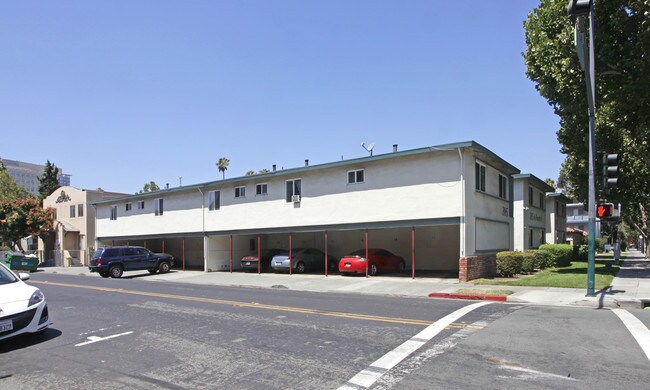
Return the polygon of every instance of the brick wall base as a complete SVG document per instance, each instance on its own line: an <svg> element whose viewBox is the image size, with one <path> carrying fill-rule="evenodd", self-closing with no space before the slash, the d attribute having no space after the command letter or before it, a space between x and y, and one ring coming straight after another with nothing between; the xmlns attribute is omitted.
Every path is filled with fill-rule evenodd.
<svg viewBox="0 0 650 390"><path fill-rule="evenodd" d="M464 257L459 259L459 282L467 282L474 279L493 277L496 275L496 255L485 255L483 256L472 256Z"/></svg>

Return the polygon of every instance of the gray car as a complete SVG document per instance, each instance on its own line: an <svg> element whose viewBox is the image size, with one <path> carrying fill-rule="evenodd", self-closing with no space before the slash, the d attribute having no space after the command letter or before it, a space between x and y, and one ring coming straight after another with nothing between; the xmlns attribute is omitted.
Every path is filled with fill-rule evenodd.
<svg viewBox="0 0 650 390"><path fill-rule="evenodd" d="M292 257L290 263L289 254L282 254L274 256L271 262L271 268L275 271L288 271L291 263L292 272L301 273L308 271L321 271L325 269L325 254L318 249L312 248L294 248L291 253ZM337 263L336 258L332 256L328 256L329 269L334 271L337 267Z"/></svg>

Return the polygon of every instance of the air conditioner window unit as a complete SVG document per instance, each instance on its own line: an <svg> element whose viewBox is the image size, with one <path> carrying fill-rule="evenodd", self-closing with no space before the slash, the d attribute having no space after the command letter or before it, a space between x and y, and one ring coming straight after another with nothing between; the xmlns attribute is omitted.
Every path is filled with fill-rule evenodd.
<svg viewBox="0 0 650 390"><path fill-rule="evenodd" d="M299 195L292 195L292 202L297 203L299 203L301 200L301 196Z"/></svg>

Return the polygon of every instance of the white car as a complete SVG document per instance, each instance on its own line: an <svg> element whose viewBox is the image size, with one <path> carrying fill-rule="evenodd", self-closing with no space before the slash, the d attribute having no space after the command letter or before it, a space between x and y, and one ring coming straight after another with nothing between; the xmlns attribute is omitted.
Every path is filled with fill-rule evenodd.
<svg viewBox="0 0 650 390"><path fill-rule="evenodd" d="M35 333L45 330L49 324L48 310L44 296L38 288L28 285L22 281L29 279L31 275L24 273L17 274L6 267L4 263L0 260L0 340L26 333Z"/></svg>

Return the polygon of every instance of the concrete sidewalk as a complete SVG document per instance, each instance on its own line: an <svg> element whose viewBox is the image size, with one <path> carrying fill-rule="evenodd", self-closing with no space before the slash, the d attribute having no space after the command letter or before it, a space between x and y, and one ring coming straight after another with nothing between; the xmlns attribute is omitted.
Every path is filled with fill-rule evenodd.
<svg viewBox="0 0 650 390"><path fill-rule="evenodd" d="M391 275L366 278L362 276L320 275L307 274L297 275L266 273L260 274L254 273L232 272L173 271L167 274L150 275L145 271L124 272L124 278L143 275L141 280L156 282L173 282L197 284L257 288L271 288L318 292L351 293L426 298L432 293L453 293L460 289L485 290L487 296L491 290L507 289L515 292L507 297L507 302L526 303L548 305L573 305L591 307L608 307L643 308L645 302L650 302L650 263L639 251L631 251L609 290L599 292L596 297L586 297L586 289L534 287L474 285L467 283L459 283L458 279L425 277L412 278L403 275L397 276ZM46 273L81 275L100 278L98 274L89 272L88 268L78 267L46 267L38 269Z"/></svg>

